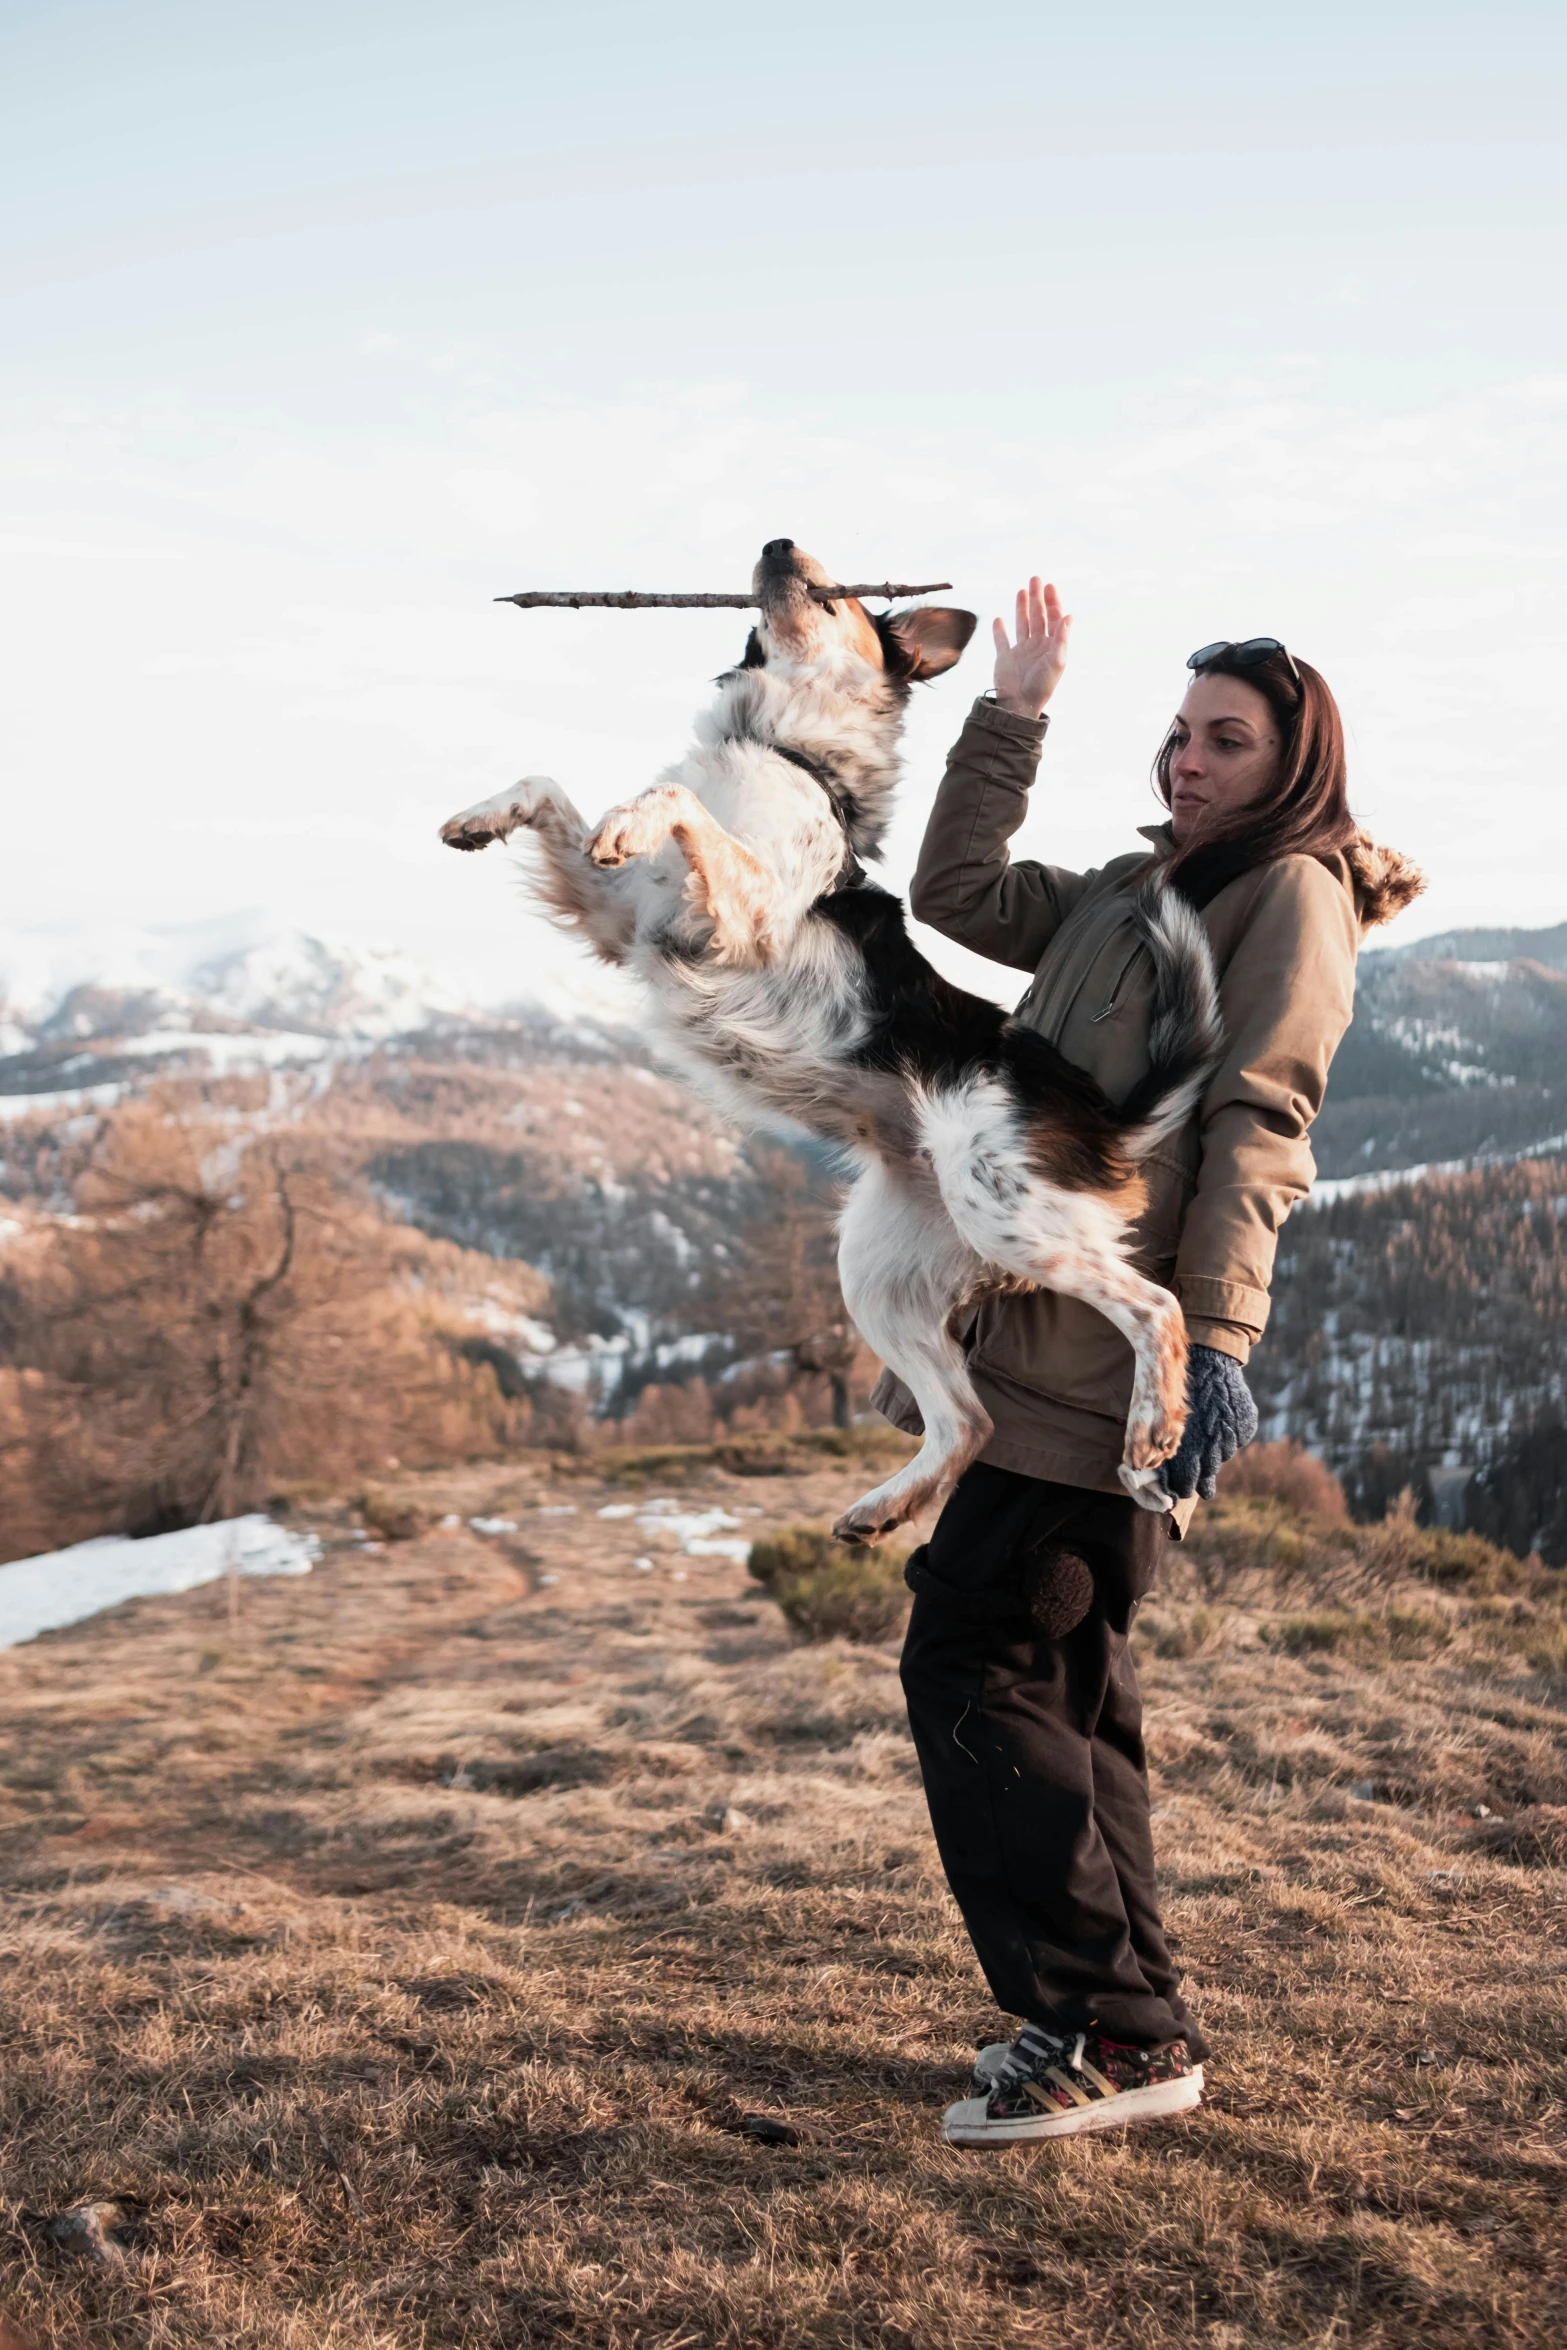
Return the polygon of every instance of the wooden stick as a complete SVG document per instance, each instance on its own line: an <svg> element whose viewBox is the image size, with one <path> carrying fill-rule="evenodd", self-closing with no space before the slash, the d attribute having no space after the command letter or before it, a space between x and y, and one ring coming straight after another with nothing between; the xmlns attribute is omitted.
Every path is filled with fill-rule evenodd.
<svg viewBox="0 0 1567 2350"><path fill-rule="evenodd" d="M627 609L658 608L755 608L762 600L755 594L700 593L666 594L631 591L527 591L493 599L498 602L509 602L521 608L604 608ZM921 595L951 588L952 582L912 584L886 582L851 585L811 585L807 593L818 602L875 597L889 599Z"/></svg>

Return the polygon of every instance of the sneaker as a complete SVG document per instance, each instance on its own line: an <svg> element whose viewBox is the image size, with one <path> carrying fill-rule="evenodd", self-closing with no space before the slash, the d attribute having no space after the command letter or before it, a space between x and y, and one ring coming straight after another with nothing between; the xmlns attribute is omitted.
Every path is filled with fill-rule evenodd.
<svg viewBox="0 0 1567 2350"><path fill-rule="evenodd" d="M1030 2025L994 2064L998 2043L981 2051L976 2063L976 2094L951 2106L943 2116L942 2137L951 2144L993 2144L1066 2136L1190 2110L1200 2102L1204 2075L1180 2041L1152 2051L1113 2041L1094 2031L1065 2039Z"/></svg>
<svg viewBox="0 0 1567 2350"><path fill-rule="evenodd" d="M975 2057L970 2095L975 2096L987 2094L1003 2066L1012 2054L1014 2043L1010 2041L999 2041L982 2047Z"/></svg>

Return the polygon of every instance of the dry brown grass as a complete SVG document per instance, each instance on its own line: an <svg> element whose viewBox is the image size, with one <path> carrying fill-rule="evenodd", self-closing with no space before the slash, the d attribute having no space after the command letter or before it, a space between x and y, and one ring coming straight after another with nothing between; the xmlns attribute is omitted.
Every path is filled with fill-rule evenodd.
<svg viewBox="0 0 1567 2350"><path fill-rule="evenodd" d="M1222 1507L1149 1608L1138 1641L1149 1704L1168 1915L1215 2053L1208 2104L1192 2120L1049 2150L943 2150L934 2123L995 2019L933 1863L889 1647L800 1646L741 1566L662 1550L597 1507L660 1490L488 1468L397 1481L376 1503L515 1518L515 1536L434 1530L367 1552L340 1507L312 1513L331 1547L313 1577L246 1587L237 1643L218 1590L140 1603L0 1658L3 1707L5 2324L36 2346L353 2350L492 2344L916 2347L1554 2344L1567 2321L1562 2148L1567 1684L1559 1587L1534 1574L1412 1584L1394 1556L1352 1557L1337 1529L1307 1537L1268 1502ZM679 1502L719 1501L757 1531L831 1516L856 1474L829 1458L765 1480L692 1465ZM99 2199L118 2202L121 2262L94 2266L48 2241L46 2215Z"/></svg>

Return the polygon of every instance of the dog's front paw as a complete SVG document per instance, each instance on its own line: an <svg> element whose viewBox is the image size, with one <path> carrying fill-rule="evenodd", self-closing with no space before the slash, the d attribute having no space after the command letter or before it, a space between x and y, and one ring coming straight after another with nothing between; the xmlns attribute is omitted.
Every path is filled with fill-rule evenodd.
<svg viewBox="0 0 1567 2350"><path fill-rule="evenodd" d="M515 830L528 825L537 811L545 791L549 788L548 779L530 777L454 816L440 827L440 837L445 844L462 851L478 851L493 841L503 841Z"/></svg>
<svg viewBox="0 0 1567 2350"><path fill-rule="evenodd" d="M1140 1507L1154 1513L1169 1512L1174 1506L1173 1498L1161 1483L1158 1467L1136 1468L1124 1462L1118 1468L1118 1477L1125 1490Z"/></svg>
<svg viewBox="0 0 1567 2350"><path fill-rule="evenodd" d="M603 820L586 847L589 859L598 867L613 868L660 848L669 837L679 804L677 794L668 787L656 787L629 804L611 811Z"/></svg>
<svg viewBox="0 0 1567 2350"><path fill-rule="evenodd" d="M639 847L634 838L634 828L626 815L607 818L587 844L587 856L595 866L606 869L618 868L639 852Z"/></svg>

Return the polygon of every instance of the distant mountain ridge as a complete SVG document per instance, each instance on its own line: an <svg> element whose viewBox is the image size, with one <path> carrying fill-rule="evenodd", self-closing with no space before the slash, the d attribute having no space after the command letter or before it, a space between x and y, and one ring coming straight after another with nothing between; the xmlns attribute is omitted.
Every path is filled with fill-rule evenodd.
<svg viewBox="0 0 1567 2350"><path fill-rule="evenodd" d="M455 979L398 950L295 930L214 947L214 924L192 941L198 954L172 978L144 968L81 982L39 1003L0 1005L0 1096L35 1098L144 1081L164 1069L264 1067L366 1051L417 1036L467 1037L476 1050L486 1035L543 1023L582 1034L596 1059L617 1034L636 1034L629 991L615 993L612 973L546 984L532 1000L508 1006L477 1004ZM1465 928L1364 955L1360 965L1354 1021L1340 1048L1313 1141L1321 1175L1332 1179L1516 1154L1567 1131L1567 922L1545 929Z"/></svg>
<svg viewBox="0 0 1567 2350"><path fill-rule="evenodd" d="M1337 1177L1515 1153L1567 1131L1567 924L1537 930L1476 928L1453 931L1363 956L1358 977L1355 1016L1333 1066L1326 1103L1312 1136L1321 1174Z"/></svg>
<svg viewBox="0 0 1567 2350"><path fill-rule="evenodd" d="M159 1074L208 1066L226 1073L363 1051L414 1036L465 1034L476 1039L521 1027L580 1028L597 1053L614 1020L614 1004L605 989L546 986L533 997L512 1005L480 1005L450 976L398 950L295 930L204 954L174 979L130 973L81 980L37 1002L0 1001L0 1096L39 1099L116 1084L133 1086Z"/></svg>
<svg viewBox="0 0 1567 2350"><path fill-rule="evenodd" d="M1453 961L1463 963L1533 961L1567 972L1567 922L1542 929L1469 927L1452 930L1398 946L1377 950L1375 960L1398 960Z"/></svg>
<svg viewBox="0 0 1567 2350"><path fill-rule="evenodd" d="M443 1019L480 1022L485 1017L450 978L396 950L294 931L203 957L181 982L101 977L77 982L39 1010L10 1009L13 1026L37 1044L150 1035L156 1031L285 1032L322 1036L379 1038L428 1028Z"/></svg>
<svg viewBox="0 0 1567 2350"><path fill-rule="evenodd" d="M208 1007L240 1024L265 1029L379 1039L429 1028L447 1020L478 1022L483 1018L456 983L402 952L294 931L245 949L206 960L191 975L191 992Z"/></svg>

